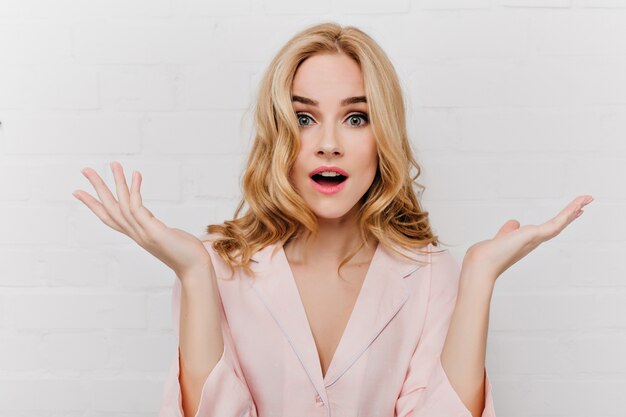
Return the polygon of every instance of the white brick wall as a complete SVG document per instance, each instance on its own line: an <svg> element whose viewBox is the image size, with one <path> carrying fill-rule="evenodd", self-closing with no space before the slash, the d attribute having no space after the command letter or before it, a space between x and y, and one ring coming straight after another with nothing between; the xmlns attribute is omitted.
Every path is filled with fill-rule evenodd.
<svg viewBox="0 0 626 417"><path fill-rule="evenodd" d="M95 194L79 170L87 165L96 169L113 189L109 161L120 160L129 176L133 168L144 173L143 202L167 224L201 235L206 224L230 219L238 201L240 177L251 136L251 107L260 76L278 48L297 31L324 19L360 26L380 42L396 66L407 92L410 132L427 187L423 201L437 232L460 262L468 245L492 236L509 217L524 224L544 222L578 194L592 194L596 201L560 236L542 246L498 279L492 304L487 358L499 417L623 416L626 384L626 279L625 254L626 102L626 3L622 0L348 0L301 2L288 1L114 0L0 0L0 416L154 416L159 405L166 371L176 348L172 332L170 301L174 273L127 238L106 227L70 193L77 188Z"/></svg>

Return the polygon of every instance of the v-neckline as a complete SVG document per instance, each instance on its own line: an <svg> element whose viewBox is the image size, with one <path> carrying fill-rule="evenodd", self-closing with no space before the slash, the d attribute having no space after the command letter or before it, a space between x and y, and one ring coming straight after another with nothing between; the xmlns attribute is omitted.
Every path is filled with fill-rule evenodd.
<svg viewBox="0 0 626 417"><path fill-rule="evenodd" d="M424 265L395 254L396 251L410 258L415 258L414 252L394 244L391 249L379 242L373 256L351 315L327 370L326 375L322 376L319 356L292 271L281 244L272 243L253 255L251 267L256 276L246 276L246 281L283 334L288 345L292 348L296 362L301 365L311 383L322 400L327 403L326 389L341 379L384 331L410 297L411 287L407 278ZM416 296L422 298L417 302L426 303L428 291L417 291ZM427 285L427 273L419 278L421 285Z"/></svg>
<svg viewBox="0 0 626 417"><path fill-rule="evenodd" d="M370 276L374 265L379 255L381 248L380 242L377 242L375 250L369 264L355 302L345 327L342 332L341 336L324 375L321 362L320 353L315 343L312 329L307 316L305 307L297 285L295 275L284 250L284 246L280 246L280 254L289 274L289 278L295 287L297 300L305 319L305 325L313 345L313 349L316 353L319 372L325 384L329 375L332 375L331 371L335 362L335 359L342 348L347 343L346 336L356 320L355 315L362 301L362 295L371 280Z"/></svg>

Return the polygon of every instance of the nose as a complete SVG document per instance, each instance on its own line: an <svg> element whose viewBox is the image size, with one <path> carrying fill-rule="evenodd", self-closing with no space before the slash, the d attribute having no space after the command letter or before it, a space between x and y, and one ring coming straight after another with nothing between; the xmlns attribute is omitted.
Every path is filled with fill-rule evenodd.
<svg viewBox="0 0 626 417"><path fill-rule="evenodd" d="M317 154L320 156L338 156L343 154L343 151L339 143L338 139L337 134L333 126L328 126L328 128L324 130L324 134L318 147Z"/></svg>

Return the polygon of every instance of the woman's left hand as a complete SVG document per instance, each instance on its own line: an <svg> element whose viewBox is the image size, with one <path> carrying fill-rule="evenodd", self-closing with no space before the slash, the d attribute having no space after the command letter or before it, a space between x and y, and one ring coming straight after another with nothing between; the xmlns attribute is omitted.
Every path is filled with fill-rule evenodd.
<svg viewBox="0 0 626 417"><path fill-rule="evenodd" d="M583 213L582 207L594 200L590 195L584 195L576 198L571 202L557 215L542 225L527 225L520 227L520 223L514 219L508 220L500 229L494 238L479 242L469 247L463 260L463 269L468 268L493 283L506 270L533 250L542 243L556 236L574 220Z"/></svg>

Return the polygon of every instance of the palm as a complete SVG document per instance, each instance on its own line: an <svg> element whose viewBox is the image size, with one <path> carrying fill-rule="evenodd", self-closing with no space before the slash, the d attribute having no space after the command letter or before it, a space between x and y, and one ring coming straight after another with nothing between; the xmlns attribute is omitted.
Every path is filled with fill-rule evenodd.
<svg viewBox="0 0 626 417"><path fill-rule="evenodd" d="M142 203L141 188L142 176L137 172L134 176L129 190L124 176L123 167L117 162L110 164L115 177L117 200L102 179L94 170L87 168L83 170L83 174L87 177L97 192L99 200L80 189L73 194L78 198L107 225L115 230L128 236L136 242L143 248L176 272L180 276L205 268L210 265L210 258L203 244L197 237L182 230L168 227L153 215Z"/></svg>
<svg viewBox="0 0 626 417"><path fill-rule="evenodd" d="M208 254L202 242L195 236L180 229L164 226L160 231L156 232L153 241L148 244L142 245L148 252L160 259L174 271L184 271L186 265L192 265L196 264L198 260L206 258ZM168 244L176 241L176 244Z"/></svg>
<svg viewBox="0 0 626 417"><path fill-rule="evenodd" d="M526 225L520 227L520 223L516 219L509 220L502 226L493 238L476 243L468 248L463 264L472 264L494 280L505 271L536 248L542 243L555 237L583 212L582 207L594 200L590 196L584 195L576 198L572 201L554 217L540 225Z"/></svg>

